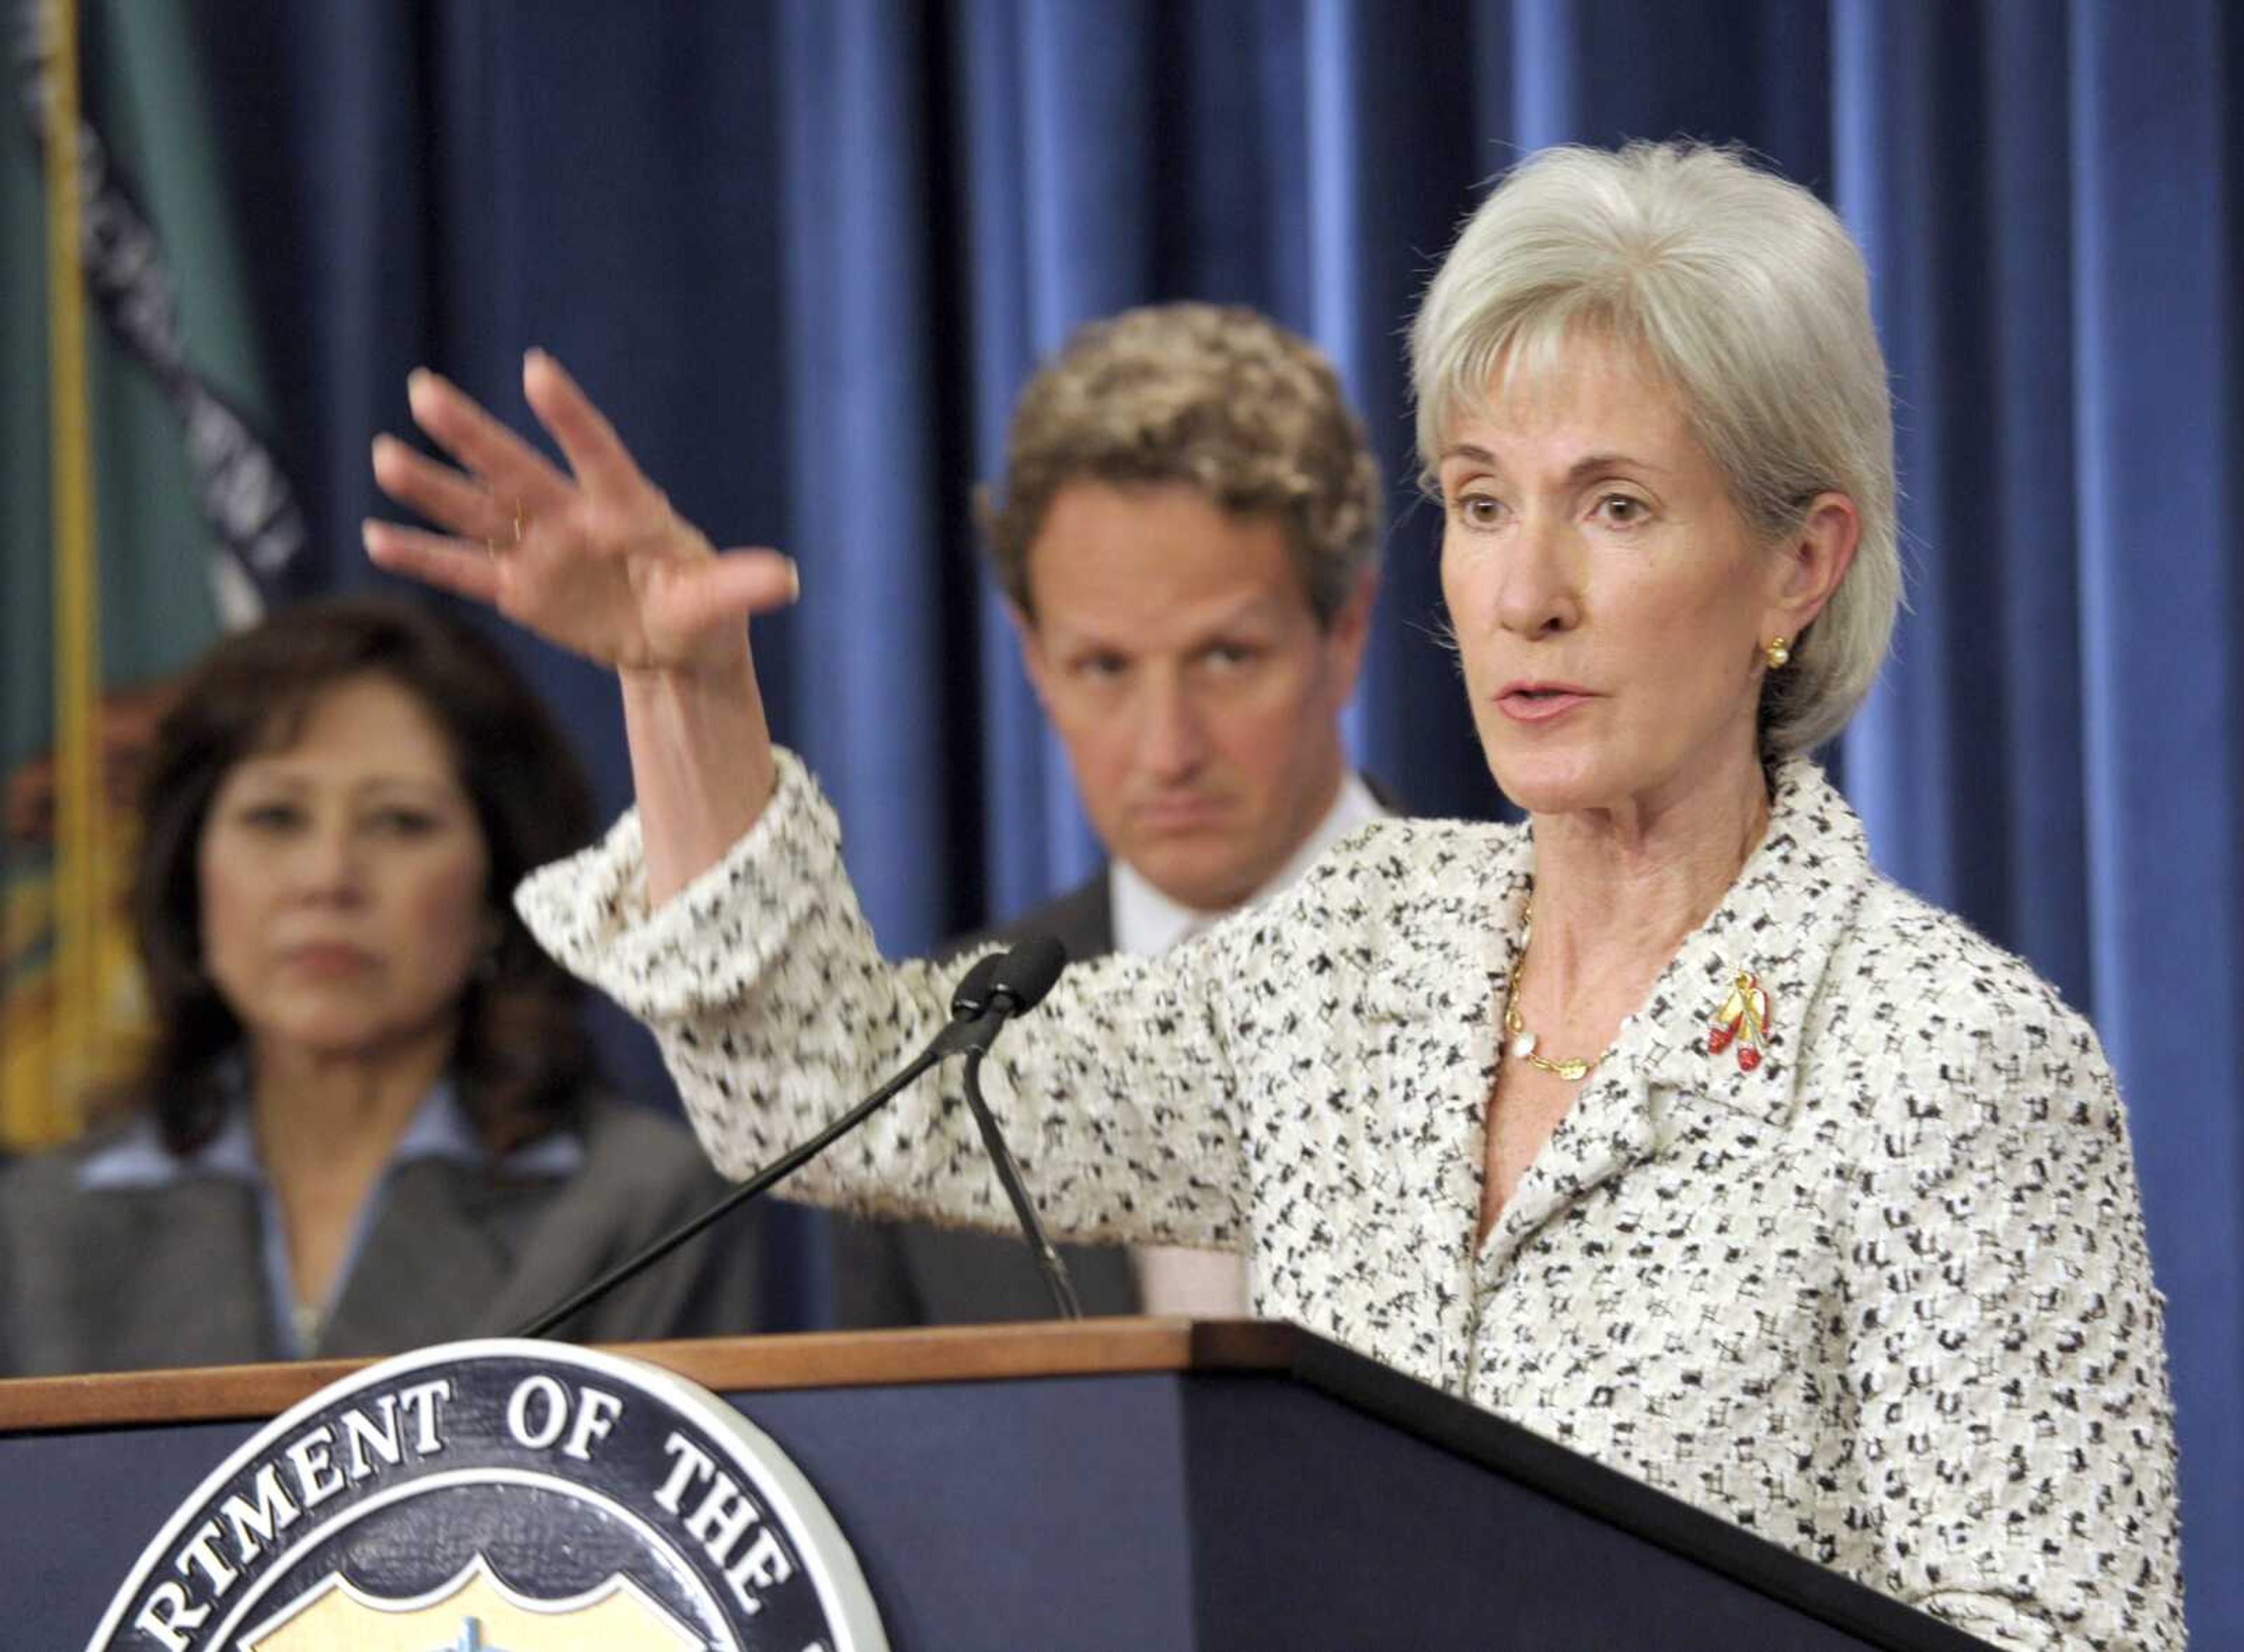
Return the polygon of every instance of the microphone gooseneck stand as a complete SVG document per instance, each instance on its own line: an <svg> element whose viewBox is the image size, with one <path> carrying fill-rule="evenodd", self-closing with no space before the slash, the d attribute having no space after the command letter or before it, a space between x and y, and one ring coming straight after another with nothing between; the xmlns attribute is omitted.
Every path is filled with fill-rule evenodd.
<svg viewBox="0 0 2244 1652"><path fill-rule="evenodd" d="M980 1069L1003 1019L995 1014L963 1039L965 1056L963 1080L966 1099L985 1147L1030 1249L1051 1292L1060 1318L1080 1319L1084 1313L1064 1262L1045 1231L1019 1174L1017 1164L981 1093ZM989 987L990 1010L1017 1015L1034 1006L1048 993L1067 960L1065 949L1054 937L1040 936L1030 938L1004 956Z"/></svg>
<svg viewBox="0 0 2244 1652"><path fill-rule="evenodd" d="M980 1092L979 1070L985 1055L982 1049L969 1047L963 1073L966 1096L978 1128L1030 1248L1052 1295L1060 1318L1083 1318L1083 1310L1065 1263L1046 1233L1021 1180L1016 1163Z"/></svg>
<svg viewBox="0 0 2244 1652"><path fill-rule="evenodd" d="M969 1101L986 1145L997 1161L1000 1175L1065 1317L1081 1317L1064 1268L1043 1231L995 1123L980 1096L976 1068L1006 1020L1041 1002L1065 962L1065 951L1057 941L1039 936L1007 952L991 954L977 962L954 990L951 1020L905 1068L839 1119L562 1302L509 1333L522 1339L545 1337L583 1309L657 1262L740 1206L772 1187L854 1129L929 1068L953 1053L966 1053Z"/></svg>
<svg viewBox="0 0 2244 1652"><path fill-rule="evenodd" d="M545 1337L573 1315L796 1170L862 1122L950 1052L939 1038L895 1077L837 1121L759 1172L700 1212L689 1218L561 1303L508 1334L517 1338Z"/></svg>

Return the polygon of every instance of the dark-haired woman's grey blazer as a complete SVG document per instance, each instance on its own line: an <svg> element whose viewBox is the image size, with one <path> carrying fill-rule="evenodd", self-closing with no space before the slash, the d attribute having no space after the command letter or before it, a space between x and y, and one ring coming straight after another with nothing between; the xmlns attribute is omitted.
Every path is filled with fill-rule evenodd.
<svg viewBox="0 0 2244 1652"><path fill-rule="evenodd" d="M585 1110L582 1167L569 1176L497 1177L489 1169L436 1157L395 1165L381 1210L318 1341L320 1356L371 1356L465 1337L502 1334L553 1303L722 1192L723 1185L688 1134L671 1119L603 1099ZM83 1186L81 1167L97 1143L34 1155L0 1170L0 1375L14 1376L253 1362L285 1357L290 1343L274 1321L261 1249L258 1195L252 1183L232 1176L190 1175L164 1186L98 1188ZM582 1342L752 1332L760 1320L761 1253L754 1211L738 1213L644 1276L588 1308L558 1334Z"/></svg>

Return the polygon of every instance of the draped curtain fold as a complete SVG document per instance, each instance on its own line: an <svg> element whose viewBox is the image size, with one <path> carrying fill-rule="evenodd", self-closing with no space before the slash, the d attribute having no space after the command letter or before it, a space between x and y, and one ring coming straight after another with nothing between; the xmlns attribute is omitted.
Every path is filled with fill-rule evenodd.
<svg viewBox="0 0 2244 1652"><path fill-rule="evenodd" d="M882 943L898 952L1027 904L1088 871L1097 853L974 547L971 487L997 471L1007 407L1035 362L1085 318L1183 295L1259 305L1322 342L1357 395L1391 483L1382 604L1351 735L1359 758L1426 811L1486 813L1497 806L1440 634L1434 513L1416 504L1402 337L1414 297L1484 180L1532 146L1683 133L1748 145L1832 201L1864 243L1895 383L1911 604L1883 682L1832 759L1886 869L2028 957L2101 1029L2129 1100L2180 1405L2192 1622L2215 1645L2244 1622L2244 1034L2240 1034L2240 648L2244 608L2233 497L2243 431L2236 325L2244 29L2216 0L1950 4L1936 0L797 0L626 8L595 0L485 0L475 5L194 0L287 427L276 433L315 531L294 593L374 582L355 549L372 432L405 427L404 371L427 361L520 422L519 351L542 343L577 369L681 508L727 543L783 543L804 565L801 606L757 631L775 725L819 769L848 826L848 856ZM561 708L612 805L628 796L612 687L599 674L510 633L503 639ZM608 1025L626 1087L661 1089L645 1040ZM808 1248L781 1255L808 1319L819 1291Z"/></svg>

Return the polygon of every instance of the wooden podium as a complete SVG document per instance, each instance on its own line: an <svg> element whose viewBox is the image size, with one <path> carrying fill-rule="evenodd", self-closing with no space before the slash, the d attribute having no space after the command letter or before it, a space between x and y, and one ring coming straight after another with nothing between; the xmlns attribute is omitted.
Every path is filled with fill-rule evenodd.
<svg viewBox="0 0 2244 1652"><path fill-rule="evenodd" d="M1958 1652L1984 1643L1491 1416L1295 1328L1266 1323L1107 1322L660 1344L623 1349L713 1389L774 1439L814 1484L855 1550L896 1652L1148 1649L1380 1648L1661 1649L1663 1652ZM75 1652L163 1520L255 1426L355 1368L356 1363L319 1363L0 1383L0 1506L9 1516L0 1567L9 1647Z"/></svg>

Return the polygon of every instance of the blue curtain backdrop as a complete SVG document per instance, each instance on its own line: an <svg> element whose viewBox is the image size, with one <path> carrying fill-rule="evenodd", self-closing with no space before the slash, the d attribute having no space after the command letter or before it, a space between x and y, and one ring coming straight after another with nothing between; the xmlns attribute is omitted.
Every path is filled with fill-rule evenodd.
<svg viewBox="0 0 2244 1652"><path fill-rule="evenodd" d="M2227 1644L2244 1621L2244 1036L2240 1036L2240 674L2238 282L2244 201L2244 24L2215 1L1708 0L801 0L625 7L606 1L195 0L287 424L278 434L315 531L301 591L371 584L355 550L370 435L405 428L404 372L427 361L520 420L519 352L542 343L575 367L684 509L726 539L786 545L804 564L805 599L758 642L777 727L820 770L850 828L850 860L884 944L901 951L1027 903L1085 872L1094 850L974 556L970 488L992 470L1006 407L1034 360L1085 317L1183 295L1260 305L1326 344L1365 408L1394 485L1384 599L1353 735L1360 755L1426 810L1482 813L1496 806L1436 628L1435 521L1414 503L1400 337L1415 295L1484 179L1534 146L1686 133L1748 144L1832 200L1867 247L1898 402L1912 605L1883 686L1834 758L1886 869L2030 957L2102 1030L2130 1101L2180 1404L2192 1615L2202 1644ZM611 804L627 789L612 687L594 671L508 638L574 726ZM641 1092L659 1087L643 1042L611 1027L619 1071ZM784 1256L799 1317L815 1317L820 1285L808 1249Z"/></svg>

